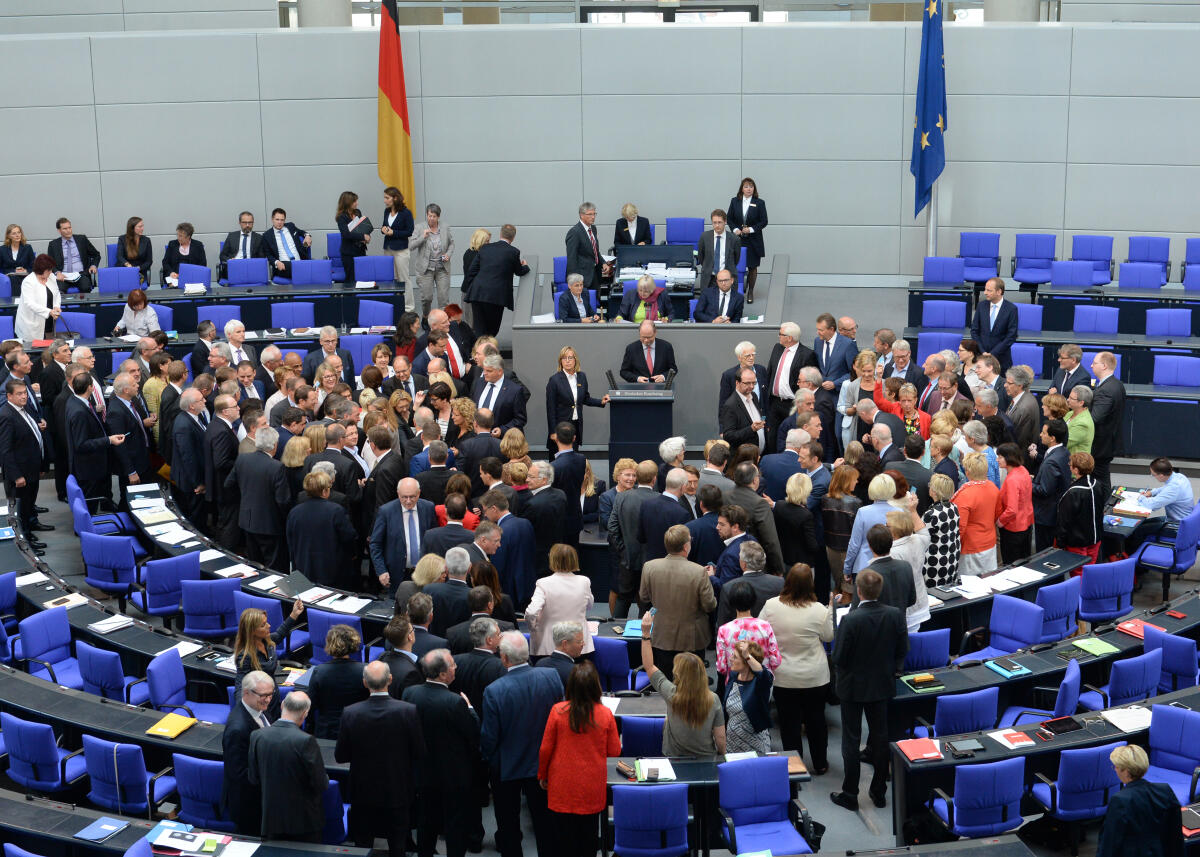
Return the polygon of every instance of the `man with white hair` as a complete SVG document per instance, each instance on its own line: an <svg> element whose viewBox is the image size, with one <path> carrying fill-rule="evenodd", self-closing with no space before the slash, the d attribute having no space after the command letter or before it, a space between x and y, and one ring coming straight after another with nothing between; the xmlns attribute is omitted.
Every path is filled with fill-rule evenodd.
<svg viewBox="0 0 1200 857"><path fill-rule="evenodd" d="M304 358L301 369L301 374L309 384L313 382L317 369L332 356L337 356L341 359L342 369L341 380L354 388L356 374L352 356L347 349L339 347L339 336L336 328L330 325L326 325L319 330L319 347L307 353Z"/></svg>
<svg viewBox="0 0 1200 857"><path fill-rule="evenodd" d="M548 656L542 658L535 664L535 668L546 668L555 670L559 675L565 688L568 679L576 664L576 660L582 653L585 643L583 625L578 621L562 621L554 624L551 629L554 651Z"/></svg>
<svg viewBox="0 0 1200 857"><path fill-rule="evenodd" d="M898 377L909 383L913 384L918 390L922 390L926 381L923 373L912 359L911 345L905 339L897 339L891 346L891 359L886 366L884 372L884 379L891 377Z"/></svg>
<svg viewBox="0 0 1200 857"><path fill-rule="evenodd" d="M108 435L124 435L126 442L113 447L120 490L120 500L123 507L127 505L127 487L131 484L140 484L150 482L154 475L149 459L150 438L133 401L138 392L137 381L128 372L116 375L113 384L113 395L105 421Z"/></svg>
<svg viewBox="0 0 1200 857"><path fill-rule="evenodd" d="M530 813L539 857L550 857L555 853L546 793L537 780L540 748L550 710L565 695L562 682L556 670L532 669L529 663L528 643L519 631L502 634L499 649L500 659L507 672L484 690L480 743L481 755L489 761L497 829L496 845L501 857L518 857L522 855L520 805L523 792Z"/></svg>
<svg viewBox="0 0 1200 857"><path fill-rule="evenodd" d="M982 421L988 417L999 416L1003 422L1009 439L1015 441L1017 434L1014 424L1009 416L999 410L999 398L995 390L989 387L983 387L975 392L975 401L977 418Z"/></svg>
<svg viewBox="0 0 1200 857"><path fill-rule="evenodd" d="M937 354L929 354L923 364L924 386L921 391L918 401L918 407L931 415L941 410L941 398L938 388L938 382L941 376L946 370L946 360Z"/></svg>
<svg viewBox="0 0 1200 857"><path fill-rule="evenodd" d="M752 342L745 340L737 344L734 349L737 364L721 374L718 405L718 415L723 404L734 391L738 373L745 368L753 369L756 376L756 383L753 391L759 398L759 402L763 401L767 388L768 375L766 367L756 362L756 346Z"/></svg>
<svg viewBox="0 0 1200 857"><path fill-rule="evenodd" d="M261 383L264 391L264 400L278 392L274 377L275 370L284 363L282 352L277 345L272 344L265 347L262 351L259 365L255 369L255 379Z"/></svg>
<svg viewBox="0 0 1200 857"><path fill-rule="evenodd" d="M883 425L889 427L891 439L902 438L907 434L903 422L898 416L879 410L875 402L871 399L864 398L857 403L856 410L861 426L865 428L867 432L862 435L860 439L864 445L869 447L873 445L869 433L874 426Z"/></svg>
<svg viewBox="0 0 1200 857"><path fill-rule="evenodd" d="M536 577L549 576L549 553L552 545L565 542L566 533L565 528L568 498L562 490L552 487L554 479L554 467L547 461L534 461L530 468L527 480L531 494L517 514L531 522L535 534L534 553L534 565ZM569 501L578 503L577 499L573 498Z"/></svg>
<svg viewBox="0 0 1200 857"><path fill-rule="evenodd" d="M204 525L205 477L205 444L208 416L203 395L198 389L190 388L183 391L179 399L180 412L172 423L172 441L171 474L175 487L172 495L184 516L197 525Z"/></svg>
<svg viewBox="0 0 1200 857"><path fill-rule="evenodd" d="M1033 380L1033 373L1027 365L1016 365L1008 369L1005 375L1005 390L1011 400L1006 412L1016 429L1015 437L1018 447L1024 451L1034 442L1040 429L1041 415L1037 401L1029 390Z"/></svg>
<svg viewBox="0 0 1200 857"><path fill-rule="evenodd" d="M803 332L797 323L789 321L781 324L778 333L778 343L773 347L767 370L767 410L768 437L774 439L781 424L793 408L796 392L799 388L801 368L807 366L817 367L816 354L799 340Z"/></svg>
<svg viewBox="0 0 1200 857"><path fill-rule="evenodd" d="M240 684L239 701L232 706L222 735L223 787L224 802L239 834L257 836L261 828L261 790L249 781L247 768L250 737L256 731L271 727L266 713L276 692L274 680L269 674L259 670L252 670L244 676Z"/></svg>
<svg viewBox="0 0 1200 857"><path fill-rule="evenodd" d="M800 449L812 439L808 431L800 429L791 429L786 436L784 448L781 452L764 456L760 460L759 465L766 495L778 503L785 499L786 484L791 475L805 471L800 462Z"/></svg>
<svg viewBox="0 0 1200 857"><path fill-rule="evenodd" d="M602 259L595 228L596 208L592 202L584 202L579 206L578 213L579 220L567 231L565 238L565 248L568 276L577 275L582 277L585 289L598 288L604 273L611 271L611 264Z"/></svg>
<svg viewBox="0 0 1200 857"><path fill-rule="evenodd" d="M211 373L215 376L216 372L221 369L233 365L232 351L229 345L223 342L216 342L211 347L208 354L208 366Z"/></svg>
<svg viewBox="0 0 1200 857"><path fill-rule="evenodd" d="M904 456L894 443L892 431L890 427L881 423L877 423L872 426L870 434L870 442L879 457L881 464L885 469L890 463L902 461Z"/></svg>
<svg viewBox="0 0 1200 857"><path fill-rule="evenodd" d="M239 456L224 483L223 503L232 503L238 510L237 522L244 535L246 556L275 570L286 572L288 567L285 533L285 525L292 498L284 465L274 457L278 440L278 431L269 427L258 429L255 438L255 454Z"/></svg>
<svg viewBox="0 0 1200 857"><path fill-rule="evenodd" d="M481 377L477 380L471 395L477 407L490 410L493 416L493 436L500 438L511 428L524 429L527 419L525 399L525 392L522 386L510 377L505 376L502 358L497 354L485 356L481 370Z"/></svg>
<svg viewBox="0 0 1200 857"><path fill-rule="evenodd" d="M667 552L664 543L664 535L673 526L686 524L690 517L680 504L680 498L689 476L682 468L671 468L666 475L664 492L645 499L639 510L638 541L645 545L643 561L648 562L665 556Z"/></svg>
<svg viewBox="0 0 1200 857"><path fill-rule="evenodd" d="M229 319L224 326L224 335L232 354L231 365L236 366L245 361L256 363L257 354L253 348L245 343L246 333L246 327L240 319Z"/></svg>
<svg viewBox="0 0 1200 857"><path fill-rule="evenodd" d="M467 580L471 565L470 555L463 546L455 546L445 552L445 565L447 576L445 580L429 584L422 590L433 599L433 620L430 625L430 632L440 637L445 637L448 628L466 620L471 614L468 599L470 587Z"/></svg>
<svg viewBox="0 0 1200 857"><path fill-rule="evenodd" d="M757 380L753 369L741 368L738 373L735 391L722 405L719 423L722 438L735 450L742 444L754 444L762 451L767 451L767 423L762 414L761 403L753 392Z"/></svg>
<svg viewBox="0 0 1200 857"><path fill-rule="evenodd" d="M444 333L447 338L444 344L446 368L454 378L461 379L467 375L471 350L475 337L469 326L459 321L451 321L444 309L432 309L428 314L429 331L420 336L415 347L415 353L425 351L432 333Z"/></svg>

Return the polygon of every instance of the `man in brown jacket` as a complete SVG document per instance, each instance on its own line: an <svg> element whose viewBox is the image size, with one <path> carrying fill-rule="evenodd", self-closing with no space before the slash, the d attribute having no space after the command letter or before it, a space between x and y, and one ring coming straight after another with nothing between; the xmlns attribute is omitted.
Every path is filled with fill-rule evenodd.
<svg viewBox="0 0 1200 857"><path fill-rule="evenodd" d="M639 596L641 601L650 603L656 608L651 640L656 666L673 681L672 667L675 655L685 651L694 653L702 659L704 651L711 641L711 628L708 616L717 606L711 583L704 567L687 559L690 549L690 532L685 525L673 525L667 531L664 538L667 556L647 562L643 568Z"/></svg>

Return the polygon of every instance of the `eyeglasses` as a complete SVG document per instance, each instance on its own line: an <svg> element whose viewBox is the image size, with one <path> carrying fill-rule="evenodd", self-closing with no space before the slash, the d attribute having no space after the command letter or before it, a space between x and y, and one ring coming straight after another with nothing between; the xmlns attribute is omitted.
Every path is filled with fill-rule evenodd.
<svg viewBox="0 0 1200 857"><path fill-rule="evenodd" d="M269 698L273 696L274 693L273 689L272 691L263 693L256 690L251 689L250 692L255 696L261 699L265 698Z"/></svg>

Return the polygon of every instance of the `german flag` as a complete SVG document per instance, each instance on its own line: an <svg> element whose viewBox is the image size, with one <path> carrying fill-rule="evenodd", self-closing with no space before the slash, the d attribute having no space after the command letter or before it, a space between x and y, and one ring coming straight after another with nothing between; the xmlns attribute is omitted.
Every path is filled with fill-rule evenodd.
<svg viewBox="0 0 1200 857"><path fill-rule="evenodd" d="M396 0L385 0L382 4L379 49L378 96L378 141L377 146L378 176L385 186L394 186L400 189L407 205L411 206L415 195L410 124L407 104L401 44L398 30Z"/></svg>

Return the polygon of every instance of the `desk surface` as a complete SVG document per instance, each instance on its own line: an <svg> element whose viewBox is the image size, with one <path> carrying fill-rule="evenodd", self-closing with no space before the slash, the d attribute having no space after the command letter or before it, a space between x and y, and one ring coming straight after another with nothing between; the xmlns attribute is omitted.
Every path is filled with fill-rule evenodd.
<svg viewBox="0 0 1200 857"><path fill-rule="evenodd" d="M724 755L713 757L670 757L671 765L676 775L676 780L668 781L699 787L710 787L718 785L718 767L726 761ZM617 763L624 762L632 767L639 757L611 757L607 760L608 778L608 785L653 785L662 783L639 783L630 780L616 770ZM811 774L805 771L788 777L793 782L810 782ZM794 751L785 751L769 755L790 757L800 755Z"/></svg>

